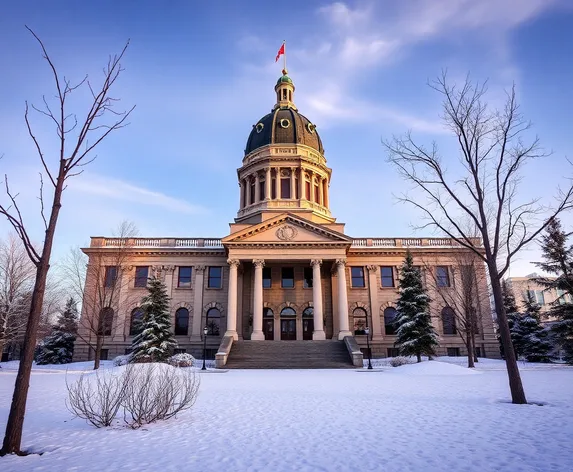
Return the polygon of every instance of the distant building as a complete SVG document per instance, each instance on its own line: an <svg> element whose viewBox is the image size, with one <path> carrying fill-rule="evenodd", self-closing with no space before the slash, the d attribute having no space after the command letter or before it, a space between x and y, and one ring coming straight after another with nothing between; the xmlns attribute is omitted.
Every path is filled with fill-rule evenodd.
<svg viewBox="0 0 573 472"><path fill-rule="evenodd" d="M327 165L322 142L315 125L299 112L294 102L295 86L284 70L275 87L277 101L271 112L256 122L248 138L241 167L237 171L239 189L238 212L228 234L221 238L138 238L128 241L129 262L121 273L124 279L117 297L106 310L102 356L112 358L129 350L147 278L153 275L164 280L172 301L172 320L180 351L201 355L205 327L208 356L221 352L221 365L227 358L230 366L328 366L331 359L350 361L344 345L367 351L366 327L370 330L370 346L373 357L396 356L394 326L398 271L408 249L412 252L415 263L437 273L445 289L457 290L460 284L459 275L453 268L456 254L466 250L448 238L404 238L350 237L331 213L329 188L332 171ZM88 272L86 291L91 291L119 273L113 266L114 255L123 242L115 238L93 237L89 248L84 249L90 265L99 264L105 271ZM465 346L449 313L437 294L431 293L434 325L440 337L439 355L465 355ZM476 345L481 357L500 357L487 297L475 303L479 319ZM93 358L94 334L81 329L74 354L76 361ZM487 291L485 277L477 277L482 293ZM98 281L89 273L102 273ZM84 302L83 317L90 316Z"/></svg>

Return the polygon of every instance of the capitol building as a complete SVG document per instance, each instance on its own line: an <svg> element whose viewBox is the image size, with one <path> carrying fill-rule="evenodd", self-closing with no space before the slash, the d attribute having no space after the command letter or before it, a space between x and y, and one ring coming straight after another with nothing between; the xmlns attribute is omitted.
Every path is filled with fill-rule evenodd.
<svg viewBox="0 0 573 472"><path fill-rule="evenodd" d="M216 359L217 367L339 367L361 365L361 357L369 353L374 357L391 357L397 355L395 329L398 271L409 249L426 282L435 275L444 290L459 290L459 273L455 269L456 255L466 250L448 238L403 237L387 238L349 236L331 211L329 190L333 171L328 166L318 128L312 121L299 112L295 104L295 85L284 70L275 86L276 102L271 112L256 122L247 139L242 162L237 171L239 208L227 234L209 238L137 237L124 241L118 238L92 237L90 247L83 249L89 258L85 299L102 286L116 284L115 295L96 313L84 302L82 310L82 321L103 314L99 329L102 360L128 353L134 333L134 323L141 314L139 305L146 292L147 277L156 276L165 283L171 300L172 324L179 352L187 352L200 357L205 341L209 358ZM428 284L433 322L439 337L438 355L466 355L466 348L450 309ZM494 330L485 277L475 277L486 295L475 301L478 317L476 348L481 357L499 357L499 349ZM75 361L93 359L98 332L82 322L74 354ZM123 251L121 268L116 262L118 251Z"/></svg>

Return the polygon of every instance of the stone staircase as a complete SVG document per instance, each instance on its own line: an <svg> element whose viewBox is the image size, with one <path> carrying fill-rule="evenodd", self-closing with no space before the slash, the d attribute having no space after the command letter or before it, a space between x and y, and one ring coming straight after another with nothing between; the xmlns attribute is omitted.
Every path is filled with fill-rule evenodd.
<svg viewBox="0 0 573 472"><path fill-rule="evenodd" d="M316 369L353 368L351 358L343 341L328 340L324 341L234 341L225 368L250 369Z"/></svg>

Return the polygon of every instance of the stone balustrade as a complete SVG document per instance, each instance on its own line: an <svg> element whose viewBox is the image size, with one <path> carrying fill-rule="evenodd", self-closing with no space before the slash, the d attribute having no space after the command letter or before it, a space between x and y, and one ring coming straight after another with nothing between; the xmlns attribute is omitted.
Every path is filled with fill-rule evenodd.
<svg viewBox="0 0 573 472"><path fill-rule="evenodd" d="M194 248L221 249L223 248L220 238L118 238L92 237L90 247L113 248Z"/></svg>
<svg viewBox="0 0 573 472"><path fill-rule="evenodd" d="M407 247L417 247L415 248L432 247L446 248L449 247L460 247L461 245L451 238L354 238L351 247L354 248L371 248L390 247L394 248ZM482 243L480 238L471 238L470 241L477 247L481 247Z"/></svg>

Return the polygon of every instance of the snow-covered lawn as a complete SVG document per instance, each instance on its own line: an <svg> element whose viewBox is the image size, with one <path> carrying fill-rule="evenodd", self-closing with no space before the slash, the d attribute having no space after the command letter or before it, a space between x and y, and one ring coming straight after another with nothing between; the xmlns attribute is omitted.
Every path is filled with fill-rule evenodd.
<svg viewBox="0 0 573 472"><path fill-rule="evenodd" d="M34 369L24 430L23 448L44 454L24 457L8 456L0 459L1 471L184 471L449 471L573 471L573 367L523 364L522 375L528 400L547 404L543 406L510 404L507 381L502 362L484 360L475 372L456 365L457 359L441 360L393 368L383 366L369 373L352 370L318 370L232 371L216 374L202 372L199 398L194 408L174 419L135 430L120 427L97 429L78 419L72 419L64 404L66 396L65 379L72 380L89 364L70 364L68 373L55 366ZM0 375L0 430L4 431L15 374L14 365L1 364Z"/></svg>

